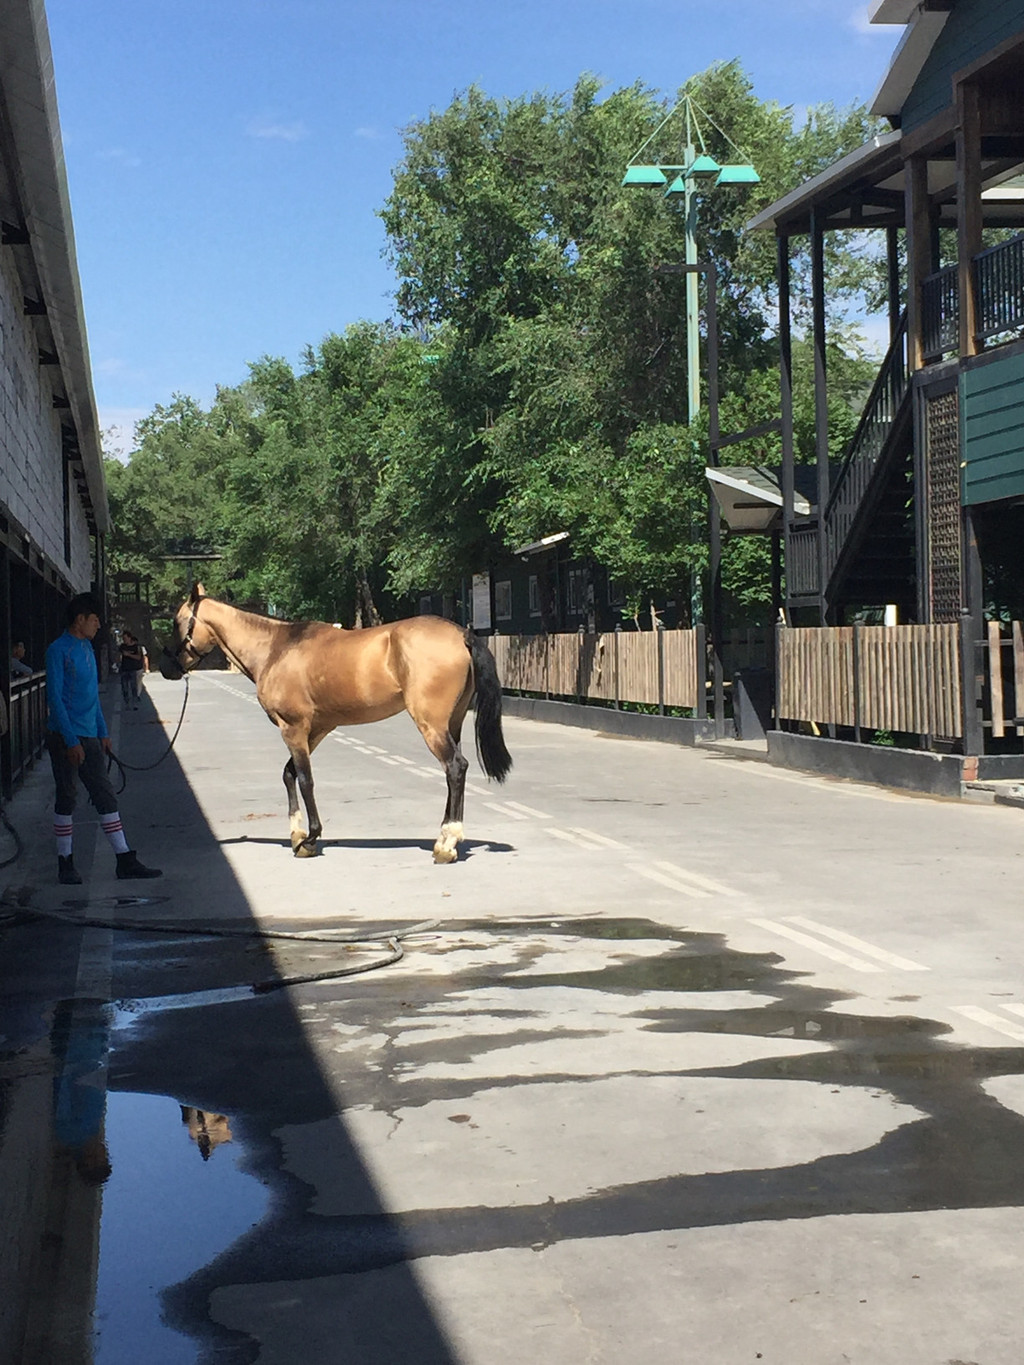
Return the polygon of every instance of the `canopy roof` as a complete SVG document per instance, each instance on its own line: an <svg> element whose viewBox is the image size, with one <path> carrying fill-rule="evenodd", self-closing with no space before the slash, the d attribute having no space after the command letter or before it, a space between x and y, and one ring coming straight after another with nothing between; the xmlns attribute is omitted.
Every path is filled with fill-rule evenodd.
<svg viewBox="0 0 1024 1365"><path fill-rule="evenodd" d="M782 505L781 470L758 466L707 467L705 472L726 524L734 534L764 534L782 529ZM816 469L812 466L795 466L794 475L795 492L794 511L799 516L807 516L814 510L811 500L816 479Z"/></svg>

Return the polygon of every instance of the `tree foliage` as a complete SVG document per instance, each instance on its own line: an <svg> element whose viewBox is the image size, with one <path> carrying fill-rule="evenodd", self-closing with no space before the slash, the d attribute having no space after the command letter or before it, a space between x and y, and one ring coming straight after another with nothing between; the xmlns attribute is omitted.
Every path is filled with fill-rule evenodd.
<svg viewBox="0 0 1024 1365"><path fill-rule="evenodd" d="M683 129L663 98L639 84L608 93L586 74L566 96L540 93L499 101L474 86L405 131L404 153L381 213L398 282L396 323L359 323L309 349L297 374L284 359L262 358L241 387L220 390L208 412L183 397L145 419L129 466L109 466L117 533L114 556L123 567L154 568L165 545L190 537L215 544L226 556L210 581L286 612L367 621L423 588L448 588L521 543L569 530L575 553L598 560L635 593L678 591L706 566L707 424L687 425L685 277L666 268L684 260L683 214L662 196L621 188L622 167L652 134L651 160L679 161ZM817 107L797 127L791 110L758 99L740 65L727 62L697 75L686 85L706 149L721 162L750 158L762 177L757 187L702 192L698 207L701 253L714 260L718 278L723 429L736 430L778 415L774 238L744 228L759 209L864 141L876 128L864 108ZM871 373L850 324L879 277L873 244L855 250L836 233L829 246L830 418L835 455L851 431ZM725 581L736 612L755 613L767 598L767 547L749 542L726 547ZM796 442L802 459L813 454L814 413L807 346L797 342ZM778 464L777 436L736 448L736 462ZM793 265L797 322L808 317L808 262L799 256Z"/></svg>

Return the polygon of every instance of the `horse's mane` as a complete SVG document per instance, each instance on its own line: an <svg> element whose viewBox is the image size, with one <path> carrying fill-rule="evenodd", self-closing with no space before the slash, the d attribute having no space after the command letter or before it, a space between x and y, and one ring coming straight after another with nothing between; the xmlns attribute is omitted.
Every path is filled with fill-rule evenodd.
<svg viewBox="0 0 1024 1365"><path fill-rule="evenodd" d="M302 627L313 625L328 624L311 618L284 618L273 616L268 613L257 611L249 607L232 602L227 602L205 593L198 601L209 600L214 601L221 605L226 605L241 613L259 620L268 622L277 625L284 625Z"/></svg>

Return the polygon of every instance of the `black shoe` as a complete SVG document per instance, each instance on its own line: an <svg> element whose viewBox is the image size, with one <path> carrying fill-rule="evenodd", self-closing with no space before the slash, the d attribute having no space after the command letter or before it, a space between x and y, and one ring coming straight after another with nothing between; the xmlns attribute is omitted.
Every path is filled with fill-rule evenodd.
<svg viewBox="0 0 1024 1365"><path fill-rule="evenodd" d="M163 871L145 866L139 861L137 855L134 851L128 851L117 855L116 875L118 879L148 879L162 876Z"/></svg>
<svg viewBox="0 0 1024 1365"><path fill-rule="evenodd" d="M65 856L58 855L58 883L64 885L81 885L84 880L76 869L71 855Z"/></svg>

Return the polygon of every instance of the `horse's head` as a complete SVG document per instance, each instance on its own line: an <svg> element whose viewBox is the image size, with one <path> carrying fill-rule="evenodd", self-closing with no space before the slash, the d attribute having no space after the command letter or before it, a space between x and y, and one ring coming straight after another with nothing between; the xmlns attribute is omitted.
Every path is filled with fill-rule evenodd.
<svg viewBox="0 0 1024 1365"><path fill-rule="evenodd" d="M217 640L212 631L203 621L200 614L201 603L205 600L205 590L202 584L197 582L193 586L189 597L176 612L170 642L165 646L159 665L162 676L171 680L179 679L198 664L202 658L216 647Z"/></svg>

